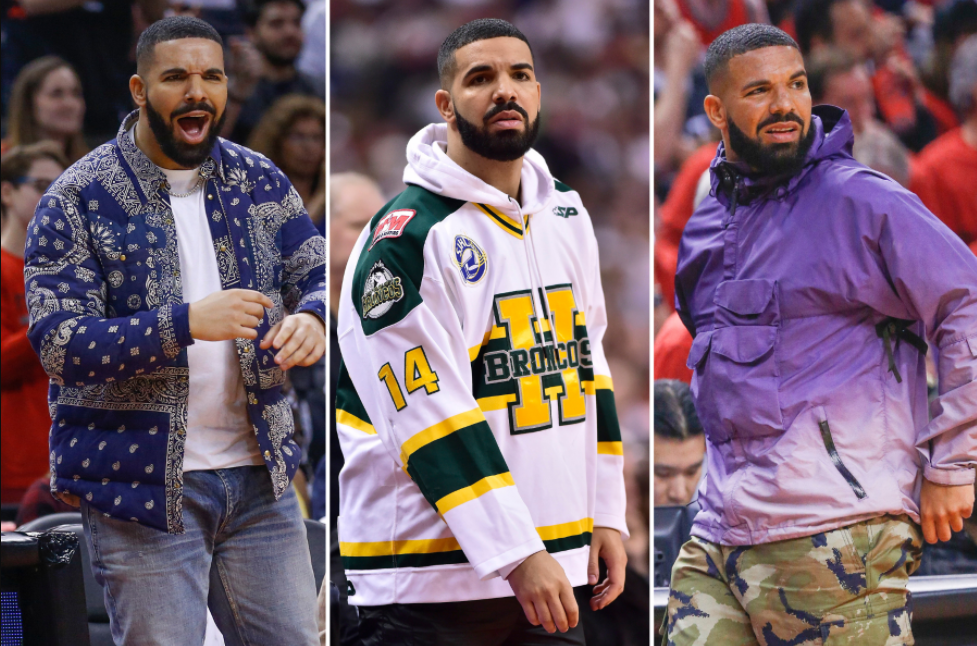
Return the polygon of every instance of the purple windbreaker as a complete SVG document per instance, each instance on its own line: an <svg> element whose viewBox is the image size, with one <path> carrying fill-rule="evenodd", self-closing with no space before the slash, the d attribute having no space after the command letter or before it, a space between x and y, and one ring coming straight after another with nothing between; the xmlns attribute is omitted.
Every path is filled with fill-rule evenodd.
<svg viewBox="0 0 977 646"><path fill-rule="evenodd" d="M711 191L690 219L680 246L675 296L680 316L695 338L687 365L695 370L691 389L707 438L707 471L697 496L701 507L691 534L724 545L749 545L811 535L889 513L907 513L918 522L920 475L938 484L974 483L977 443L977 257L911 193L887 177L852 159L853 133L848 115L836 107L814 108L815 140L801 172L780 182L745 178L742 166L726 161L722 144L711 168ZM928 338L937 356L941 392L928 408L924 341Z"/></svg>

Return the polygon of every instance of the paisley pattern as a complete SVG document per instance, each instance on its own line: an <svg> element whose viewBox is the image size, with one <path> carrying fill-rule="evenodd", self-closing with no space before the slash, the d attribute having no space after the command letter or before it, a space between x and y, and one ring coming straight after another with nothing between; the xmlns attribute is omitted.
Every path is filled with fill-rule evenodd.
<svg viewBox="0 0 977 646"><path fill-rule="evenodd" d="M51 489L85 498L100 514L135 521L172 533L183 533L183 459L188 415L189 373L185 349L191 342L188 308L183 299L175 221L169 205L165 175L136 147L130 132L139 115L128 115L116 139L95 149L66 171L43 195L28 232L25 276L30 317L29 337L51 379ZM221 139L201 168L214 247L223 287L263 290L276 303L258 329L260 338L289 312L309 311L325 319L325 242L315 231L294 188L266 157ZM278 496L284 495L302 452L292 441L295 420L281 390L286 376L254 341L236 340L254 430Z"/></svg>

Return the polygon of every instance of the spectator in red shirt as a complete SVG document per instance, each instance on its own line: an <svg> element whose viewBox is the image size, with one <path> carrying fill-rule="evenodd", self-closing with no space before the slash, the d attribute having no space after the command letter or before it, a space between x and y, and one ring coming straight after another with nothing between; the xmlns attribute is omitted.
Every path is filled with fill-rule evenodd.
<svg viewBox="0 0 977 646"><path fill-rule="evenodd" d="M653 353L654 361L653 376L656 381L664 379L681 381L687 384L691 383L693 372L686 364L691 348L693 340L691 335L685 327L677 313L673 311L665 322L655 339Z"/></svg>
<svg viewBox="0 0 977 646"><path fill-rule="evenodd" d="M0 499L5 503L18 503L32 483L48 470L48 436L51 424L47 401L48 379L27 339L28 311L25 299L24 266L23 259L28 226L43 192L66 168L65 156L56 143L45 141L12 149L3 155L0 165L0 201L6 217L0 244L1 269L0 282L2 342L0 377L0 430L3 439L0 448Z"/></svg>
<svg viewBox="0 0 977 646"><path fill-rule="evenodd" d="M971 35L958 49L950 69L950 98L962 121L962 125L942 136L924 149L917 159L913 180L910 187L931 211L968 244L977 242L977 191L974 181L977 176L977 35Z"/></svg>

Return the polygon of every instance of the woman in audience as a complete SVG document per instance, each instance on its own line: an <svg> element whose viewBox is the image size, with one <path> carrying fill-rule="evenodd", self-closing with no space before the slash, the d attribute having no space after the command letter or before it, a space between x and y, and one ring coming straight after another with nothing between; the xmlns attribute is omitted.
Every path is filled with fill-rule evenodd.
<svg viewBox="0 0 977 646"><path fill-rule="evenodd" d="M24 265L24 251L29 225L39 200L50 184L60 176L66 166L66 160L57 143L44 141L32 145L14 148L4 154L0 164L0 201L6 219L0 251L0 291L2 334L0 381L0 471L2 478L0 497L4 503L18 503L32 483L49 469L48 439L51 423L47 402L48 379L27 339L28 312L25 300Z"/></svg>
<svg viewBox="0 0 977 646"><path fill-rule="evenodd" d="M4 143L4 148L27 145L44 140L51 140L57 143L70 164L76 161L89 151L82 132L86 106L84 101L80 79L72 66L63 59L53 56L45 56L31 62L22 69L13 86L9 110L8 139Z"/></svg>
<svg viewBox="0 0 977 646"><path fill-rule="evenodd" d="M265 114L251 135L247 146L269 157L285 174L299 193L312 220L321 231L325 213L325 105L320 99L299 95L288 95L275 102Z"/></svg>

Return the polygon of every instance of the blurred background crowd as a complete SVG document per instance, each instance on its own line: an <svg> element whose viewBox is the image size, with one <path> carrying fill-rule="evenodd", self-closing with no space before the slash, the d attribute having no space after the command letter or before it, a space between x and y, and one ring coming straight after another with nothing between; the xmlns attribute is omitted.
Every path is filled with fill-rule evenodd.
<svg viewBox="0 0 977 646"><path fill-rule="evenodd" d="M804 56L813 104L832 104L848 111L855 133L854 156L860 162L888 176L916 193L927 207L977 254L977 0L653 0L654 14L654 349L654 505L684 505L693 500L702 475L705 438L688 390L693 371L685 365L693 341L674 311L674 281L680 237L696 206L708 191L708 170L721 136L704 115L703 100L707 94L703 65L706 48L722 32L748 22L776 24L795 38ZM921 574L973 572L977 564L977 523L972 522L948 544L930 547ZM929 373L932 393L939 388L931 351Z"/></svg>
<svg viewBox="0 0 977 646"><path fill-rule="evenodd" d="M324 234L325 196L325 0L82 0L2 0L2 113L2 313L2 446L0 458L4 531L39 516L72 509L52 498L48 490L48 441L47 378L27 339L27 309L24 300L23 259L26 228L42 193L65 168L93 148L114 138L124 117L132 110L128 81L135 72L135 44L141 32L154 21L169 15L188 14L210 22L223 37L229 89L224 137L265 154L283 170L302 197L313 221ZM325 518L325 362L317 366L289 370L293 406L306 459L295 485L308 517Z"/></svg>
<svg viewBox="0 0 977 646"><path fill-rule="evenodd" d="M605 626L590 621L587 644L646 644L648 639L647 579L648 569L648 466L650 406L650 276L649 1L639 0L331 0L330 87L331 98L330 153L330 268L333 294L337 296L347 258L362 227L389 199L406 188L402 182L408 139L427 124L441 121L433 98L439 87L436 63L438 47L455 28L478 17L497 17L510 21L528 36L534 50L537 77L542 87L542 114L539 140L534 147L542 154L554 176L579 192L592 217L597 234L609 325L604 344L611 368L624 441L631 539L626 543L631 567L627 590L644 591L645 599L620 599L603 612ZM338 443L333 445L334 477L342 465ZM621 614L613 619L608 616L616 606Z"/></svg>

